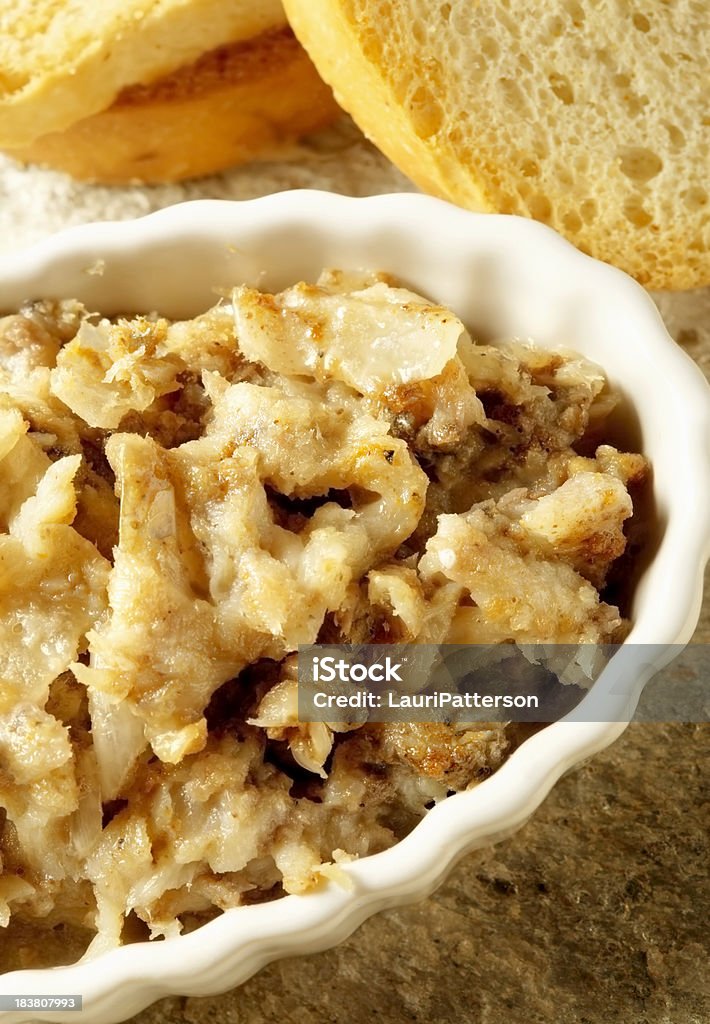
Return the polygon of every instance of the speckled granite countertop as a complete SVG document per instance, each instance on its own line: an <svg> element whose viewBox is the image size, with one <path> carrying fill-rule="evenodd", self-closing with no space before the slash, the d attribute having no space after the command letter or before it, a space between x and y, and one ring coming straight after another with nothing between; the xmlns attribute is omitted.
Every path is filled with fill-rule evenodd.
<svg viewBox="0 0 710 1024"><path fill-rule="evenodd" d="M706 1024L710 1021L708 836L710 726L636 724L611 748L561 782L529 824L505 844L467 856L435 896L417 905L373 917L339 948L308 958L279 961L234 992L208 999L166 999L134 1018L134 1024L362 1024L366 1022L444 1024ZM292 152L289 160L246 168L186 186L108 189L77 185L54 173L21 169L0 159L0 249L17 248L65 225L94 219L131 217L190 198L246 198L285 188L314 186L356 195L413 188L345 122ZM654 296L672 334L710 377L710 291ZM706 597L695 641L710 643L710 597Z"/></svg>

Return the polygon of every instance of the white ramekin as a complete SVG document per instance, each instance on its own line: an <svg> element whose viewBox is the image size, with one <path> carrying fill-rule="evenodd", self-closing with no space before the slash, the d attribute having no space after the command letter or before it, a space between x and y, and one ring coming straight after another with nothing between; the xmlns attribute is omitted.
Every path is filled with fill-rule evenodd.
<svg viewBox="0 0 710 1024"><path fill-rule="evenodd" d="M403 194L354 199L318 192L294 191L245 202L200 201L176 206L132 222L96 224L66 230L26 251L0 259L0 310L9 311L26 298L73 296L105 314L156 310L173 317L192 315L215 301L216 291L244 281L273 289L316 276L323 266L385 269L401 277L409 286L453 308L480 338L531 337L541 345L574 348L600 364L623 394L635 422L636 440L653 464L655 510L658 527L653 553L635 590L632 642L657 645L687 643L696 623L701 600L702 570L710 550L710 391L697 368L669 337L655 308L643 289L622 273L582 255L549 228L517 217L473 214L428 197ZM355 886L350 892L334 884L311 894L229 911L192 934L173 940L123 947L90 962L53 970L16 972L0 978L0 994L83 994L83 1020L106 1024L132 1016L151 1001L170 994L210 995L237 985L272 959L324 949L342 940L373 912L427 895L465 852L506 836L525 822L565 770L611 743L624 730L624 722L559 722L530 738L488 781L435 807L406 839L390 850L346 866ZM4 1013L5 1020L67 1020L67 1014L31 1011ZM636 667L628 713L649 671L642 663Z"/></svg>

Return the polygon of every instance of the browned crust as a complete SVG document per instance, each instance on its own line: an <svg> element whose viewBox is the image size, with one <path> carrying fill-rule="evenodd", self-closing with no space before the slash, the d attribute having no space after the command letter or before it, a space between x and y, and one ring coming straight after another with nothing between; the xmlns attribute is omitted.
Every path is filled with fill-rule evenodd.
<svg viewBox="0 0 710 1024"><path fill-rule="evenodd" d="M63 132L46 134L21 150L7 152L24 163L36 163L66 172L76 178L111 184L134 182L154 183L176 181L207 174L274 152L278 146L328 124L339 112L331 93L288 28L278 28L249 41L224 46L203 55L197 61L150 84L126 87L109 109L82 120Z"/></svg>

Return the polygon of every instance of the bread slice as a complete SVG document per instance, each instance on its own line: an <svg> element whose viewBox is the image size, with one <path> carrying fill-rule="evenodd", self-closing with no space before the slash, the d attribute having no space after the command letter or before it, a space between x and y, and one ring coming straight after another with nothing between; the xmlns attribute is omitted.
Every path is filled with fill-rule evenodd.
<svg viewBox="0 0 710 1024"><path fill-rule="evenodd" d="M558 229L584 251L619 266L652 288L687 288L710 283L710 210L708 179L710 167L710 7L706 0L564 0L554 4L535 0L283 0L290 23L341 104L394 163L423 188L471 208L529 215Z"/></svg>
<svg viewBox="0 0 710 1024"><path fill-rule="evenodd" d="M340 113L328 87L321 81L310 60L287 27L270 30L253 39L212 50L187 67L182 68L148 86L128 86L108 109L83 119L63 131L43 135L24 148L6 150L17 159L62 170L76 178L112 184L138 181L146 183L169 182L200 176L257 157L267 156L284 142L326 125Z"/></svg>
<svg viewBox="0 0 710 1024"><path fill-rule="evenodd" d="M124 87L138 83L149 83L196 60L203 54L225 44L251 38L285 22L281 0L97 0L0 0L0 148L19 148L48 133L61 131L79 120L109 107Z"/></svg>

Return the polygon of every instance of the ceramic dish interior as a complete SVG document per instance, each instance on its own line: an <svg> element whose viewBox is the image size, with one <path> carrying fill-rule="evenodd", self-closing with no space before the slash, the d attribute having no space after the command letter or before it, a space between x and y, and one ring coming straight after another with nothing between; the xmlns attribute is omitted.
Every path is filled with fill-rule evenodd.
<svg viewBox="0 0 710 1024"><path fill-rule="evenodd" d="M391 195L358 200L317 192L289 192L241 203L205 201L181 205L133 222L91 225L67 230L26 251L0 261L0 311L10 311L26 298L73 296L103 313L158 311L173 318L191 316L215 302L215 290L243 282L275 290L301 279L314 280L323 266L384 269L398 276L409 287L453 309L480 339L531 338L542 346L573 348L601 365L624 399L624 430L652 462L656 535L634 589L631 642L664 646L688 642L696 623L701 599L702 571L710 546L710 393L699 371L668 336L652 302L641 288L622 273L582 255L545 226L515 217L473 214L420 195ZM343 939L374 911L427 895L463 853L506 836L526 821L564 771L612 742L620 734L651 669L642 658L605 673L608 681L621 671L628 682L617 706L618 722L559 722L528 739L489 780L436 806L410 835L389 851L347 865L353 891L331 884L310 894L229 911L191 934L167 941L121 947L91 962L51 970L17 972L0 978L0 993L83 993L83 1020L107 1024L130 1017L151 1001L168 994L206 995L235 986L274 958L324 949ZM7 1013L6 1020L66 1020L66 1013L37 1010Z"/></svg>

